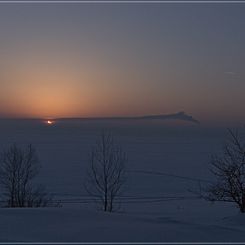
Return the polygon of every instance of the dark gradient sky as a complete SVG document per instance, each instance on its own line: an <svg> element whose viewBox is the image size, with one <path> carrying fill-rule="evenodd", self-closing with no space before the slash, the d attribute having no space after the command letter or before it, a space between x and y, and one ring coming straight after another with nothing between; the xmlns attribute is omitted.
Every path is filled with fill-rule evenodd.
<svg viewBox="0 0 245 245"><path fill-rule="evenodd" d="M243 112L245 84L245 4L53 4L0 4L0 68L1 72L0 109L0 117L75 117L155 114L185 111L203 122L216 123L245 122L245 116Z"/></svg>

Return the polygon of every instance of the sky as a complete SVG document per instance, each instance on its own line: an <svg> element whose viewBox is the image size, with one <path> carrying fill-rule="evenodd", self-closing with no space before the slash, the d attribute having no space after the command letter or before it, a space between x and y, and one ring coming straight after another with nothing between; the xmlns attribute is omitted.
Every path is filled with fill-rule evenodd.
<svg viewBox="0 0 245 245"><path fill-rule="evenodd" d="M245 122L245 116L243 112L245 84L245 47L245 4L102 4L57 4L20 3L18 4L0 4L0 117L45 118L66 117L131 116L150 114L165 114L184 111L202 122L213 123Z"/></svg>

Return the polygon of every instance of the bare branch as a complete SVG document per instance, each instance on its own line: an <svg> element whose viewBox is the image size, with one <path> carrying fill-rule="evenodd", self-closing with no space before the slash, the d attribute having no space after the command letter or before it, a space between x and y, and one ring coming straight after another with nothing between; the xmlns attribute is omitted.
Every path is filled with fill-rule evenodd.
<svg viewBox="0 0 245 245"><path fill-rule="evenodd" d="M213 156L211 160L211 167L210 171L216 178L216 182L205 189L203 197L207 200L214 201L234 202L238 206L241 212L245 212L245 150L244 145L238 134L238 132L230 129L228 129L229 141L225 144L222 156Z"/></svg>
<svg viewBox="0 0 245 245"><path fill-rule="evenodd" d="M113 139L110 133L102 132L100 139L96 143L95 147L91 151L90 160L90 164L87 176L87 180L85 184L85 189L90 196L96 197L96 201L100 200L100 204L104 211L112 212L114 210L115 198L121 194L125 180L125 169L126 155L122 151L120 147L115 144Z"/></svg>
<svg viewBox="0 0 245 245"><path fill-rule="evenodd" d="M19 148L14 143L10 148L6 150L1 153L0 162L0 184L4 191L4 195L7 207L33 207L46 206L51 199L51 198L46 192L44 186L35 186L32 181L38 173L40 168L39 162L36 151L31 144L25 149Z"/></svg>

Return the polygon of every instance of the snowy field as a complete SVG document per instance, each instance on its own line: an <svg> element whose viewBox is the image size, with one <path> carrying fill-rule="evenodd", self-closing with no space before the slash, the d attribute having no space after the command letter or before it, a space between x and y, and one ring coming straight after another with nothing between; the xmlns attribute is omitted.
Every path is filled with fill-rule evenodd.
<svg viewBox="0 0 245 245"><path fill-rule="evenodd" d="M233 205L220 203L213 204L196 198L192 191L197 189L200 182L203 186L208 181L212 181L212 177L209 172L209 162L211 154L220 152L226 136L226 128L211 128L188 123L170 126L166 122L152 121L145 122L141 121L132 122L122 121L63 121L51 126L45 125L42 121L24 120L18 121L0 120L0 149L6 148L13 143L21 145L32 143L37 149L42 166L37 181L46 185L48 190L55 195L55 199L60 201L62 207L52 208L14 209L0 208L0 242L11 242L84 242L108 242L190 242L218 242L245 241L245 218ZM124 194L120 199L121 207L120 211L116 213L104 213L100 211L91 203L83 186L88 160L89 151L103 130L109 130L127 154L128 158L127 168L128 172L128 179Z"/></svg>

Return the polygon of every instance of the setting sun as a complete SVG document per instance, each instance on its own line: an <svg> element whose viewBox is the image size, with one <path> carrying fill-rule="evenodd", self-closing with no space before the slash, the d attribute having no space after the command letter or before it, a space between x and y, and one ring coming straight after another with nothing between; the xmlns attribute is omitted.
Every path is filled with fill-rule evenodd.
<svg viewBox="0 0 245 245"><path fill-rule="evenodd" d="M45 121L45 123L49 125L55 124L54 123L54 121L50 120Z"/></svg>

